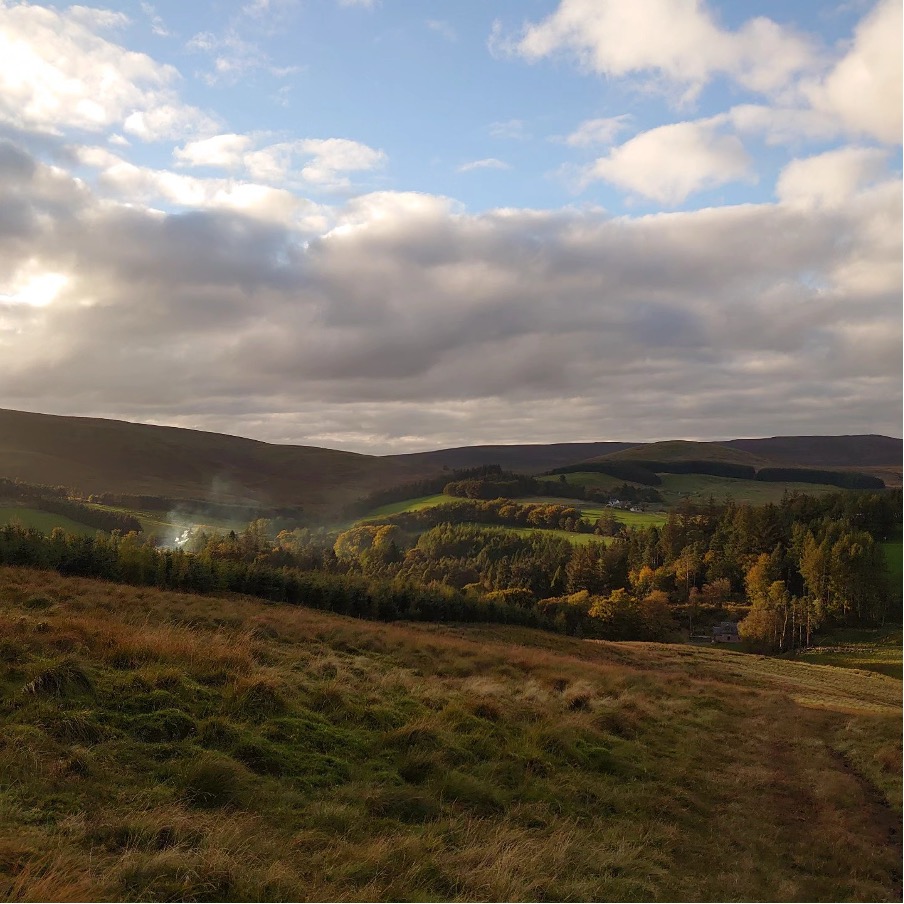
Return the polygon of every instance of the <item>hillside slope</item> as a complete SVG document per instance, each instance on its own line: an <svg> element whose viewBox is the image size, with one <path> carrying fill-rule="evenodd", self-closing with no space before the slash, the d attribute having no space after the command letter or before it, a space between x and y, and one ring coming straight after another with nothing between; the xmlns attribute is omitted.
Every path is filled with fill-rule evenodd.
<svg viewBox="0 0 904 904"><path fill-rule="evenodd" d="M314 514L340 511L345 505L373 491L460 468L494 463L515 471L535 473L588 460L660 460L709 459L762 466L769 464L793 464L799 466L868 467L887 480L900 484L901 440L878 436L788 437L708 443L680 441L640 444L615 442L477 446L402 455L374 456L308 446L271 444L229 435L95 418L65 417L0 409L0 477L16 478L31 483L68 486L86 493L114 492L269 506L303 506Z"/></svg>
<svg viewBox="0 0 904 904"><path fill-rule="evenodd" d="M776 464L815 467L865 468L893 466L900 467L902 458L902 440L880 435L845 435L841 436L794 436L753 439L737 439L725 441L719 445L742 451Z"/></svg>
<svg viewBox="0 0 904 904"><path fill-rule="evenodd" d="M625 450L637 445L629 442L592 442L586 443L527 444L515 445L482 445L389 456L400 461L427 465L440 469L447 467L452 470L470 468L488 464L498 464L507 470L523 473L537 473L591 458Z"/></svg>
<svg viewBox="0 0 904 904"><path fill-rule="evenodd" d="M522 629L383 625L242 598L194 597L5 567L0 570L0 808L0 898L7 900L900 900L900 681L877 675L694 647L582 641Z"/></svg>
<svg viewBox="0 0 904 904"><path fill-rule="evenodd" d="M378 487L422 474L418 465L378 457L314 447L269 444L245 438L192 430L93 418L67 417L0 410L0 475L34 483L69 486L86 493L112 492L155 495L261 505L303 505L314 510L340 505Z"/></svg>

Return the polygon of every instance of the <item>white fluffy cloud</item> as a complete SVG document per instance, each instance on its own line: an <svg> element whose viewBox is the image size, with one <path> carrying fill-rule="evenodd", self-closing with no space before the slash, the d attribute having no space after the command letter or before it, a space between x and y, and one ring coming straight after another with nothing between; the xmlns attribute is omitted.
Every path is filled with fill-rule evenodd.
<svg viewBox="0 0 904 904"><path fill-rule="evenodd" d="M326 189L347 188L350 184L349 173L371 172L383 166L387 159L385 153L356 141L338 138L322 139L303 139L275 143L255 148L256 140L250 136L235 134L221 134L206 139L190 142L174 151L175 160L182 165L211 167L229 170L243 170L252 178L263 182L294 186L320 187Z"/></svg>
<svg viewBox="0 0 904 904"><path fill-rule="evenodd" d="M738 136L720 133L721 120L703 120L694 122L681 122L655 128L641 133L615 148L585 169L583 177L585 183L597 180L605 180L633 193L669 205L678 204L695 192L732 182L751 178L751 161Z"/></svg>
<svg viewBox="0 0 904 904"><path fill-rule="evenodd" d="M882 0L857 28L852 46L823 82L808 89L815 108L837 116L844 130L854 135L864 135L891 144L900 144L902 135L902 31L902 6L899 0Z"/></svg>
<svg viewBox="0 0 904 904"><path fill-rule="evenodd" d="M630 114L622 114L614 117L598 118L586 120L579 125L574 131L565 138L565 144L574 147L590 147L600 145L610 145L618 134L627 128L631 119Z"/></svg>
<svg viewBox="0 0 904 904"><path fill-rule="evenodd" d="M887 176L887 152L876 148L846 147L805 158L794 159L782 170L776 186L776 194L781 201L804 207L836 207L845 203L861 189Z"/></svg>
<svg viewBox="0 0 904 904"><path fill-rule="evenodd" d="M640 72L659 78L693 96L716 74L726 74L749 89L768 93L783 88L794 75L813 67L817 55L807 39L764 17L749 19L737 32L722 28L701 0L570 0L560 0L557 10L540 22L527 25L518 39L508 42L508 48L532 61L563 53L574 57L586 70L618 78Z"/></svg>
<svg viewBox="0 0 904 904"><path fill-rule="evenodd" d="M145 54L128 51L97 33L125 23L121 14L75 6L63 11L25 4L12 5L5 1L0 3L0 119L22 129L58 134L67 127L95 132L126 122L131 133L144 140L196 133L211 125L211 119L200 111L180 102L173 91L179 75L173 67L157 62Z"/></svg>

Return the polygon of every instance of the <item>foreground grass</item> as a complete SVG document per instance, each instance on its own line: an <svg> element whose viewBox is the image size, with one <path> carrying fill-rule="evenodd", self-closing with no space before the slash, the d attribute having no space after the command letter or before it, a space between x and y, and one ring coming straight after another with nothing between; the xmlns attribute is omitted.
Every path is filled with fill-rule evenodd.
<svg viewBox="0 0 904 904"><path fill-rule="evenodd" d="M899 899L900 728L900 682L859 672L686 646L589 642L512 628L381 625L242 598L193 597L17 569L0 569L0 897L15 900L888 900Z"/></svg>

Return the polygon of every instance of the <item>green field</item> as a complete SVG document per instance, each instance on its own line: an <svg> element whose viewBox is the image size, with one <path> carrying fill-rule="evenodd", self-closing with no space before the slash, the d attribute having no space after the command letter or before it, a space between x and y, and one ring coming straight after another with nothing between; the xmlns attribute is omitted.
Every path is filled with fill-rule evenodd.
<svg viewBox="0 0 904 904"><path fill-rule="evenodd" d="M20 506L0 506L0 525L11 523L17 523L27 528L33 528L49 534L54 528L59 527L69 533L84 536L94 536L97 529L75 521L62 515L46 512L38 509Z"/></svg>
<svg viewBox="0 0 904 904"><path fill-rule="evenodd" d="M844 492L837 487L817 484L794 482L773 482L744 480L706 475L661 474L662 486L657 488L669 506L679 505L686 497L698 504L706 504L711 496L720 505L730 496L735 502L756 505L780 502L785 493L797 493L814 496L829 493Z"/></svg>
<svg viewBox="0 0 904 904"><path fill-rule="evenodd" d="M640 527L659 526L666 523L667 515L659 511L649 512L632 512L620 509L606 507L602 505L564 498L525 497L515 501L523 503L572 505L579 509L583 518L589 521L594 522L605 514L611 514L620 522L630 527Z"/></svg>
<svg viewBox="0 0 904 904"><path fill-rule="evenodd" d="M440 505L463 501L458 497L451 496L440 493L432 495L414 498L384 505L374 509L358 520L367 521L377 518L412 511L416 511Z"/></svg>
<svg viewBox="0 0 904 904"><path fill-rule="evenodd" d="M885 558L886 568L890 580L893 586L898 589L899 594L904 580L904 562L902 562L902 555L904 555L904 546L901 539L886 541L881 544Z"/></svg>
<svg viewBox="0 0 904 904"><path fill-rule="evenodd" d="M625 480L596 472L575 472L563 475L566 483L607 490L611 490L626 483ZM548 476L537 478L547 483L556 484L561 482L561 476ZM628 483L634 487L640 485Z"/></svg>
<svg viewBox="0 0 904 904"><path fill-rule="evenodd" d="M811 648L795 657L803 662L876 672L898 679L902 679L902 631L900 627L885 629L845 629L831 632L817 638Z"/></svg>
<svg viewBox="0 0 904 904"><path fill-rule="evenodd" d="M661 474L662 485L654 488L660 493L666 506L675 507L686 499L698 504L706 504L712 496L717 504L722 504L729 495L735 502L757 505L780 502L785 492L818 495L840 491L838 487L825 485L795 482L774 483L763 481L745 480L705 475ZM625 481L594 472L576 472L565 475L568 483L578 485L609 490L626 482Z"/></svg>
<svg viewBox="0 0 904 904"><path fill-rule="evenodd" d="M583 517L592 522L596 520L606 512L613 514L618 521L632 527L642 527L665 524L667 516L660 512L651 512L635 513L618 509L610 509L598 504L587 504L581 500L553 497L520 497L511 501L521 504L550 505L565 505L574 507L579 509ZM375 509L356 522L361 523L399 513L422 510L440 505L464 501L460 498L441 494L437 494L402 501L385 505ZM556 532L573 536L570 532L558 531Z"/></svg>

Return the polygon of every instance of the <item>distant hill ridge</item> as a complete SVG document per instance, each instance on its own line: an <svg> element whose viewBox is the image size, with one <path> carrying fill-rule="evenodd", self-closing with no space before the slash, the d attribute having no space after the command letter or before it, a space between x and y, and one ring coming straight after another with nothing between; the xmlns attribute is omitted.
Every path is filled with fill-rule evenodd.
<svg viewBox="0 0 904 904"><path fill-rule="evenodd" d="M309 446L272 444L251 439L196 430L96 418L51 415L0 409L0 476L37 484L62 485L87 493L142 494L263 506L303 506L312 513L335 511L376 490L462 468L498 463L508 470L534 474L587 461L664 461L703 460L761 467L788 466L862 470L880 475L891 485L900 485L902 440L878 435L826 437L778 437L707 442L674 440L655 443L604 442L473 446L398 455L376 456Z"/></svg>

